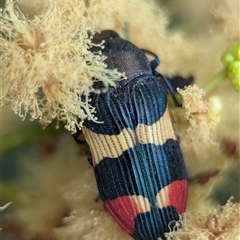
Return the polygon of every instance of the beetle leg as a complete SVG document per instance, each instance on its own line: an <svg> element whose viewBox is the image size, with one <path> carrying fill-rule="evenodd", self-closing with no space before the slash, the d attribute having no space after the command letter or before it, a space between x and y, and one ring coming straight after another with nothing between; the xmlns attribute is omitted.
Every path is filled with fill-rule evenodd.
<svg viewBox="0 0 240 240"><path fill-rule="evenodd" d="M177 140L180 144L180 137L177 133L176 136Z"/></svg>
<svg viewBox="0 0 240 240"><path fill-rule="evenodd" d="M101 200L101 198L100 194L98 194L95 199L95 202L97 202Z"/></svg>
<svg viewBox="0 0 240 240"><path fill-rule="evenodd" d="M74 139L77 143L82 143L80 144L85 143L77 138L82 134L82 130L81 130L77 128L77 131L73 134L72 135Z"/></svg>
<svg viewBox="0 0 240 240"><path fill-rule="evenodd" d="M171 96L174 103L176 107L182 107L182 105L178 100L175 94L175 91L172 85L168 79L161 74L156 71L154 71L154 75L157 77L159 77L163 80L166 87Z"/></svg>
<svg viewBox="0 0 240 240"><path fill-rule="evenodd" d="M176 75L170 78L167 79L169 79L174 90L178 89L176 88L184 89L185 86L187 86L191 85L194 81L193 75L192 77L191 75L186 78L179 75Z"/></svg>
<svg viewBox="0 0 240 240"><path fill-rule="evenodd" d="M87 158L87 159L91 166L93 166L93 163L91 154L89 154Z"/></svg>
<svg viewBox="0 0 240 240"><path fill-rule="evenodd" d="M179 102L177 98L176 99L175 91L170 82L170 81L161 74L155 70L160 63L160 60L158 56L152 52L144 49L140 49L146 54L148 54L154 57L154 58L151 62L150 60L150 65L154 75L157 77L159 77L164 80L164 85L165 85L172 98L175 105L175 106L180 107L183 105L180 103Z"/></svg>

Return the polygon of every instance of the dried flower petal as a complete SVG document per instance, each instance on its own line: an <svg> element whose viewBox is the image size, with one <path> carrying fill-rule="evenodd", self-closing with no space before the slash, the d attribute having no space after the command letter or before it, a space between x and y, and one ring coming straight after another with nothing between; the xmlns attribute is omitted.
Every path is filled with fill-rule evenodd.
<svg viewBox="0 0 240 240"><path fill-rule="evenodd" d="M203 215L193 210L188 210L180 221L183 225L182 224L182 228L178 228L178 231L173 231L166 234L168 238L166 239L187 240L218 240L231 239L235 240L239 239L240 234L239 229L240 211L239 213L240 207L240 203L233 202L233 198L230 198L225 205L219 207L215 209L210 213L206 216Z"/></svg>
<svg viewBox="0 0 240 240"><path fill-rule="evenodd" d="M35 16L32 20L28 20L14 5L13 0L9 2L0 19L1 29L2 33L0 37L1 46L0 47L1 54L0 58L2 71L0 87L1 95L1 106L4 103L10 103L15 113L24 119L28 112L33 119L40 119L41 123L45 125L49 124L54 119L65 122L67 129L74 132L76 127L81 128L82 121L86 118L90 118L94 119L94 108L89 102L88 95L95 90L92 86L95 79L103 82L104 86L114 85L114 80L119 80L123 75L114 70L107 69L103 61L106 57L101 55L94 54L89 50L93 45L89 36L89 32L94 32L94 13L97 9L96 0L91 2L91 8L86 8L84 1L71 0L58 2L54 1L49 1L49 5L43 15Z"/></svg>
<svg viewBox="0 0 240 240"><path fill-rule="evenodd" d="M189 122L189 127L187 130L190 135L191 141L196 142L196 141L204 143L213 142L210 136L211 131L219 120L218 118L218 114L221 109L217 103L215 98L211 99L208 103L204 98L205 92L201 89L200 89L195 85L192 86L187 86L184 90L178 89L178 92L182 95L183 99L183 106L186 110L186 117Z"/></svg>

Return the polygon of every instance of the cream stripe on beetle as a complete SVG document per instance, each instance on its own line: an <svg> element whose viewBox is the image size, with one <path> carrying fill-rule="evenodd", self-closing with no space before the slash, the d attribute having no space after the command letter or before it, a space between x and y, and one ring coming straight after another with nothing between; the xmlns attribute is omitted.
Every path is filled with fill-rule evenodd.
<svg viewBox="0 0 240 240"><path fill-rule="evenodd" d="M173 130L172 123L171 124L169 113L167 107L162 117L155 123L150 126L143 124L138 124L135 130L137 136L140 143L145 144L151 143L157 145L163 145L167 140L168 139L172 139L176 140L176 136Z"/></svg>
<svg viewBox="0 0 240 240"><path fill-rule="evenodd" d="M172 124L170 120L168 109L166 108L164 115L160 117L158 121L151 125L142 124L138 124L134 132L129 128L125 128L117 135L108 135L98 134L88 129L86 130L84 126L82 130L91 149L92 157L94 166L106 157L112 158L116 158L122 155L123 152L134 147L137 142L143 144L149 144L162 145L169 139L176 140L176 136L173 130Z"/></svg>

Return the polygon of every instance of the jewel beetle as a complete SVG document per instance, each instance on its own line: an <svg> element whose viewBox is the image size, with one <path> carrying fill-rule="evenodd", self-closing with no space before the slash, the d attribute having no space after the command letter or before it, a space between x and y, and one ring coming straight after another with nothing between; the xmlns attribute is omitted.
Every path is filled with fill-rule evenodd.
<svg viewBox="0 0 240 240"><path fill-rule="evenodd" d="M164 233L169 231L185 210L187 197L187 176L183 157L177 136L175 135L168 111L166 95L170 86L162 75L155 70L159 62L158 57L153 53L140 49L130 42L119 37L117 33L108 29L94 35L93 40L97 43L104 41L103 55L107 56L106 63L108 69L115 69L126 74L126 79L116 82L114 87L109 87L108 91L91 94L92 104L96 110L96 115L98 122L88 119L84 120L82 131L89 146L91 154L89 159L93 167L100 196L107 210L121 227L136 240L155 240L159 238L166 239ZM103 87L99 81L93 86L100 91ZM155 59L150 62L145 53L154 55ZM90 50L94 52L99 51L98 47L94 47ZM77 133L73 136L77 139Z"/></svg>

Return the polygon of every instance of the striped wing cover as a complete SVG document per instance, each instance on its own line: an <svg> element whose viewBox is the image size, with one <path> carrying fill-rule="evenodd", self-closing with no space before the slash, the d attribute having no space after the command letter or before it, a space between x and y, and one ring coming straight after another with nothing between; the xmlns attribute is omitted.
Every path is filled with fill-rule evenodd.
<svg viewBox="0 0 240 240"><path fill-rule="evenodd" d="M95 175L100 195L107 209L112 216L124 230L128 232L134 239L141 240L154 240L161 236L164 239L163 233L169 231L169 223L173 220L178 220L178 214L182 214L185 209L187 194L186 172L184 162L177 138L174 133L167 108L166 96L165 89L155 77L146 77L136 78L125 85L117 88L111 88L108 92L93 96L93 103L96 108L98 120L104 123L98 123L88 120L84 122L83 132L90 147Z"/></svg>

